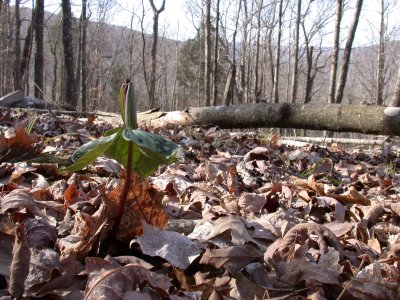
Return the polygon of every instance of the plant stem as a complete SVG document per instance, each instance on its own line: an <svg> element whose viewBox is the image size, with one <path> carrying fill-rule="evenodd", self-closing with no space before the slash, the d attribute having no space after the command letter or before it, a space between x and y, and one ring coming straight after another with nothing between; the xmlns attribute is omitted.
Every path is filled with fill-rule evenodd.
<svg viewBox="0 0 400 300"><path fill-rule="evenodd" d="M129 141L128 142L128 154L127 161L126 176L125 176L123 188L121 192L119 197L119 201L117 211L115 218L115 222L111 231L110 237L115 238L122 218L124 209L130 187L132 171L133 163L133 154L134 146L133 142Z"/></svg>

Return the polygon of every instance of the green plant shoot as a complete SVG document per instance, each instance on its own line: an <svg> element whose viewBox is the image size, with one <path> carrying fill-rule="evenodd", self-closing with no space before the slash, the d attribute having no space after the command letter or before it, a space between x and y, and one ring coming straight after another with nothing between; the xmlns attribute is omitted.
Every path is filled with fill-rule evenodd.
<svg viewBox="0 0 400 300"><path fill-rule="evenodd" d="M116 160L126 169L131 168L143 177L147 177L157 170L160 164L169 164L175 161L179 146L165 138L137 128L137 105L136 96L131 82L128 80L121 87L119 97L119 109L124 122L124 127L116 128L105 132L104 136L96 140L87 143L83 145L74 152L71 158L74 163L63 170L74 172L82 169L95 161L97 157L103 154L107 157ZM128 166L128 157L131 156L131 165L132 166Z"/></svg>

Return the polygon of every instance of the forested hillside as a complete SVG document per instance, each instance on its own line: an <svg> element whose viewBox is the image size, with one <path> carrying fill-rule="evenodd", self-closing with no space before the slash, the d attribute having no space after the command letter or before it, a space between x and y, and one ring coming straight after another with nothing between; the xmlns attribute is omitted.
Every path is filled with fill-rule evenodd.
<svg viewBox="0 0 400 300"><path fill-rule="evenodd" d="M71 11L71 1L62 1L56 13L48 13L43 0L37 0L33 11L22 1L0 1L0 96L19 88L30 95L60 103L68 103L77 109L117 111L115 96L121 82L128 78L132 79L141 100L139 107L143 110L154 107L170 110L194 106L263 102L303 102L335 103L340 102L397 105L399 96L396 87L398 69L399 45L397 41L399 24L393 18L397 3L382 0L374 6L374 18L370 20L370 32L357 31L357 20L371 16L371 4L364 1L280 1L238 1L230 4L225 1L185 1L197 32L196 37L181 42L165 38L168 29L153 21L167 13L161 3L142 14L141 9L132 12L131 28L108 24L119 15L110 15L117 2L109 1L94 2L90 1L75 2ZM364 43L355 45L351 40L361 36ZM134 23L141 24L143 31L137 31ZM144 28L144 21L151 24L150 28Z"/></svg>

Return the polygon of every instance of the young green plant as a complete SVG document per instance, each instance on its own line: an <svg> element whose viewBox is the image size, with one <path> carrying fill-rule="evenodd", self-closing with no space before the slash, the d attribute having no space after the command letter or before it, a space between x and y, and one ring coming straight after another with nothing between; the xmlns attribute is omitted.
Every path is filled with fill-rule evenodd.
<svg viewBox="0 0 400 300"><path fill-rule="evenodd" d="M119 202L116 214L113 230L117 230L122 216L124 207L130 187L130 182L132 171L139 173L143 178L148 176L155 172L161 164L169 164L175 161L179 146L171 141L160 136L137 128L137 99L131 82L128 79L121 87L119 97L119 106L121 115L124 122L124 127L115 128L105 132L104 136L96 140L87 143L83 145L74 152L71 158L74 163L63 170L73 172L82 169L95 161L98 156L103 155L119 162L126 170L126 174L123 187L119 197Z"/></svg>

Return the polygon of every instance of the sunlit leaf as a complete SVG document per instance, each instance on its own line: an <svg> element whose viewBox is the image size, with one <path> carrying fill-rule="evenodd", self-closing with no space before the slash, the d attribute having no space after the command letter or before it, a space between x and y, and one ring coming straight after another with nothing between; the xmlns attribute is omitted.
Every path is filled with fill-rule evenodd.
<svg viewBox="0 0 400 300"><path fill-rule="evenodd" d="M80 170L84 168L96 160L97 157L104 153L105 150L118 138L119 134L118 132L111 135L103 137L85 144L75 151L72 157L74 164L63 169L65 171L71 171L71 172Z"/></svg>

